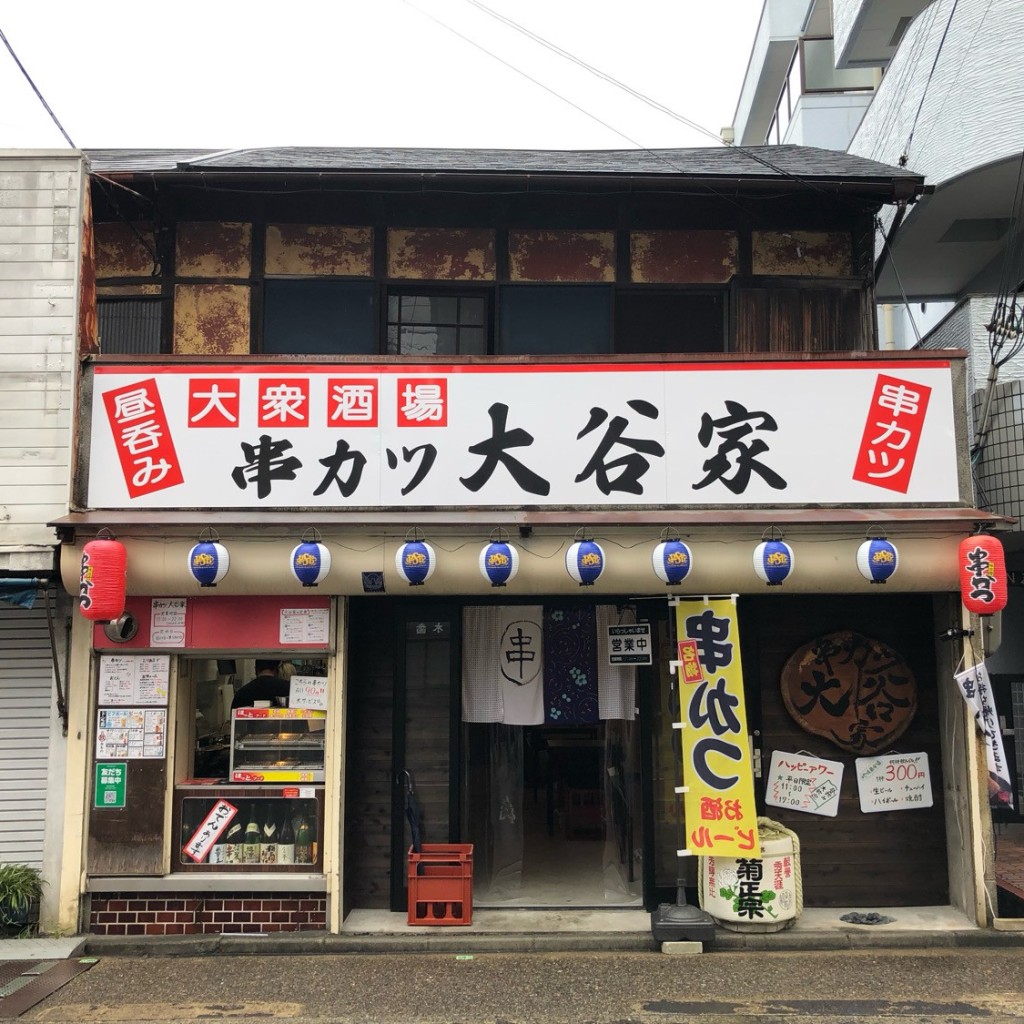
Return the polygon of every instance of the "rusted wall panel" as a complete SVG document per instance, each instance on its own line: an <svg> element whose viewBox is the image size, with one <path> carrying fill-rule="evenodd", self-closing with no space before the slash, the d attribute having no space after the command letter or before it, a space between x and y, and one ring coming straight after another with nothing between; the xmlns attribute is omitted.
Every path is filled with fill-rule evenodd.
<svg viewBox="0 0 1024 1024"><path fill-rule="evenodd" d="M124 222L97 222L94 226L94 236L97 279L124 277L151 277L154 266L152 252L156 252L153 224L138 222L131 227ZM146 244L152 251L147 252Z"/></svg>
<svg viewBox="0 0 1024 1024"><path fill-rule="evenodd" d="M655 284L701 284L726 283L738 272L739 244L736 232L708 230L665 230L661 231L637 231L630 234L631 279L634 283Z"/></svg>
<svg viewBox="0 0 1024 1024"><path fill-rule="evenodd" d="M227 222L178 222L176 237L176 272L179 277L223 277L248 278L250 271L251 225L247 223Z"/></svg>
<svg viewBox="0 0 1024 1024"><path fill-rule="evenodd" d="M599 282L611 283L615 281L615 237L613 232L585 231L571 231L511 230L509 234L509 270L511 279L517 281L562 282Z"/></svg>
<svg viewBox="0 0 1024 1024"><path fill-rule="evenodd" d="M175 354L196 355L240 355L249 353L249 287L240 285L211 284L201 285L179 285L175 289L173 350Z"/></svg>
<svg viewBox="0 0 1024 1024"><path fill-rule="evenodd" d="M94 240L94 225L90 190L86 188L83 192L82 227L82 239L80 261L79 313L78 332L78 352L79 358L99 352L99 341L97 301L95 247Z"/></svg>
<svg viewBox="0 0 1024 1024"><path fill-rule="evenodd" d="M752 233L752 270L755 275L791 275L821 277L835 277L852 276L852 243L849 234L841 232L756 232Z"/></svg>
<svg viewBox="0 0 1024 1024"><path fill-rule="evenodd" d="M494 234L491 230L414 228L388 230L388 273L389 277L416 280L495 280L495 253Z"/></svg>
<svg viewBox="0 0 1024 1024"><path fill-rule="evenodd" d="M373 233L371 228L325 225L279 224L266 227L266 274L317 276L373 276Z"/></svg>
<svg viewBox="0 0 1024 1024"><path fill-rule="evenodd" d="M105 297L117 296L121 297L140 296L149 296L160 295L162 290L161 284L157 282L141 282L137 284L105 285L98 285L96 290L98 296Z"/></svg>

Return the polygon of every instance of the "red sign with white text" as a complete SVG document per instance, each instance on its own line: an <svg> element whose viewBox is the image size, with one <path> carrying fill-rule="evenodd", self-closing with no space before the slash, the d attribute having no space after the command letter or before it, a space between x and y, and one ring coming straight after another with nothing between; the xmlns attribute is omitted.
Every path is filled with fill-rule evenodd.
<svg viewBox="0 0 1024 1024"><path fill-rule="evenodd" d="M103 400L129 496L135 498L181 484L183 476L156 381L151 378L103 393Z"/></svg>
<svg viewBox="0 0 1024 1024"><path fill-rule="evenodd" d="M923 429L931 388L925 385L879 374L875 386L853 476L853 480L907 494Z"/></svg>

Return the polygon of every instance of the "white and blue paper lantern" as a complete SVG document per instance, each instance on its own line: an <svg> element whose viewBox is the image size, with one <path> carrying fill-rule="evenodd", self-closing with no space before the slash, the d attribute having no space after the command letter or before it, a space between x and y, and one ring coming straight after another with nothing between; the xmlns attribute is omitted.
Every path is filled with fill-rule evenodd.
<svg viewBox="0 0 1024 1024"><path fill-rule="evenodd" d="M315 587L324 580L331 570L331 557L329 549L323 544L318 542L302 542L293 549L290 558L290 564L293 575L303 587Z"/></svg>
<svg viewBox="0 0 1024 1024"><path fill-rule="evenodd" d="M213 587L223 580L229 570L229 557L227 549L221 543L210 541L204 541L193 546L188 557L188 565L191 576L203 587Z"/></svg>
<svg viewBox="0 0 1024 1024"><path fill-rule="evenodd" d="M484 578L494 587L503 587L515 577L519 568L519 555L516 547L504 542L491 542L481 550L479 562L480 571Z"/></svg>
<svg viewBox="0 0 1024 1024"><path fill-rule="evenodd" d="M412 586L418 586L424 584L433 573L436 565L435 553L430 545L422 541L410 541L401 546L396 553L396 567L400 576Z"/></svg>
<svg viewBox="0 0 1024 1024"><path fill-rule="evenodd" d="M586 540L573 543L566 552L565 563L568 574L581 586L588 586L593 585L603 572L605 564L605 558L603 550L596 542Z"/></svg>
<svg viewBox="0 0 1024 1024"><path fill-rule="evenodd" d="M755 550L753 558L754 569L758 577L770 586L776 586L782 584L792 573L794 565L794 557L793 552L789 545L780 540L769 540L758 544Z"/></svg>
<svg viewBox="0 0 1024 1024"><path fill-rule="evenodd" d="M654 549L652 558L653 570L657 577L667 585L677 585L682 583L692 569L692 553L688 546L680 540L670 540L659 543Z"/></svg>
<svg viewBox="0 0 1024 1024"><path fill-rule="evenodd" d="M865 579L872 583L883 584L897 571L899 561L897 548L885 538L872 538L863 542L858 549L856 557L857 568Z"/></svg>

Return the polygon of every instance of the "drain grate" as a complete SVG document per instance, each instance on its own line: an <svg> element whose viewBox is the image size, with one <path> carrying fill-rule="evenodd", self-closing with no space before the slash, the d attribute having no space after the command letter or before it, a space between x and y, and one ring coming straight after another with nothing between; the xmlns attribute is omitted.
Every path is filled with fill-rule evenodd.
<svg viewBox="0 0 1024 1024"><path fill-rule="evenodd" d="M97 961L91 957L76 960L6 961L0 962L0 1020L14 1019L50 995L77 975L89 969Z"/></svg>

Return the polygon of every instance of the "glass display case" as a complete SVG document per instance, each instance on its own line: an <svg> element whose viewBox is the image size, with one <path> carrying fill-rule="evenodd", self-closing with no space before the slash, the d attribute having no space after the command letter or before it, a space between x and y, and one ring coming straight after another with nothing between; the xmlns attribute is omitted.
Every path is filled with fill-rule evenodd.
<svg viewBox="0 0 1024 1024"><path fill-rule="evenodd" d="M264 787L192 784L185 782L176 787L174 834L179 838L171 857L173 871L272 871L319 872L322 864L323 788L308 786L286 787Z"/></svg>
<svg viewBox="0 0 1024 1024"><path fill-rule="evenodd" d="M245 707L233 710L231 726L229 780L236 783L318 782L324 781L326 712L319 710Z"/></svg>

